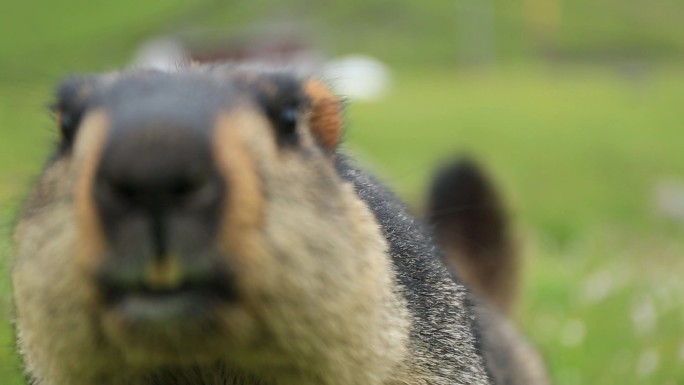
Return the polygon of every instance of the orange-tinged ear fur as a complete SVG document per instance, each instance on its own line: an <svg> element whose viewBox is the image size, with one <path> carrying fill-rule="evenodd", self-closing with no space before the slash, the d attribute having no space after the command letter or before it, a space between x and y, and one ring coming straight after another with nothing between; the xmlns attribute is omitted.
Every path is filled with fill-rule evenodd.
<svg viewBox="0 0 684 385"><path fill-rule="evenodd" d="M318 80L308 80L304 86L305 92L311 100L312 112L311 111L310 126L314 137L324 145L328 150L332 151L340 141L342 129L342 103L329 89L324 83Z"/></svg>

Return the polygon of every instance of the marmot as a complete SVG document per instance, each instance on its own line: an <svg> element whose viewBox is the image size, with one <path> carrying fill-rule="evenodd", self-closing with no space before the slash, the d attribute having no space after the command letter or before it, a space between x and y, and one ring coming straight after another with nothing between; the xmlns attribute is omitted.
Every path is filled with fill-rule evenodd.
<svg viewBox="0 0 684 385"><path fill-rule="evenodd" d="M342 130L341 103L323 82L279 71L244 65L189 66L172 73L138 69L100 75L70 77L58 87L55 109L61 139L25 204L14 233L16 254L12 271L18 343L29 382L34 385L324 385L545 384L547 380L539 357L496 309L490 309L467 290L441 261L439 248L422 225L395 196L338 150Z"/></svg>

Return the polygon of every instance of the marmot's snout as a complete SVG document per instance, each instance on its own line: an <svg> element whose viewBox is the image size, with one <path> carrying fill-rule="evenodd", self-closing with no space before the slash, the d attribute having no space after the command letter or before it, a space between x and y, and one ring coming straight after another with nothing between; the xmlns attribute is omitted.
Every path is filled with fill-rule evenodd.
<svg viewBox="0 0 684 385"><path fill-rule="evenodd" d="M223 203L227 188L224 179L215 168L206 127L178 126L176 117L168 117L163 114L136 116L135 111L148 111L152 108L138 105L133 111L117 112L110 121L108 133L91 185L94 213L100 224L107 246L96 273L97 287L104 305L126 317L141 321L149 320L164 321L168 318L200 317L220 301L234 300L235 292L229 267L214 246L221 221ZM173 105L159 110L178 114ZM192 114L193 110L185 108L184 114ZM120 115L127 118L117 120Z"/></svg>

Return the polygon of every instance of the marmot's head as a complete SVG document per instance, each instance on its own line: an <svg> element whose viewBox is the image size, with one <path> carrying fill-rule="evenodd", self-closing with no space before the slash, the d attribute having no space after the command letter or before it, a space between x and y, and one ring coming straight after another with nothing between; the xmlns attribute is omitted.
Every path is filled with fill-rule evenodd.
<svg viewBox="0 0 684 385"><path fill-rule="evenodd" d="M404 327L385 245L373 217L334 170L334 153L341 131L340 101L319 81L302 79L278 72L219 66L187 68L174 73L140 70L68 79L58 89L55 109L61 137L55 157L50 161L28 203L15 233L18 255L14 270L19 338L30 370L47 371L60 356L97 354L105 367L119 360L134 368L220 362L248 368L330 365L377 365L376 358L402 351L389 345L405 343L395 332Z"/></svg>

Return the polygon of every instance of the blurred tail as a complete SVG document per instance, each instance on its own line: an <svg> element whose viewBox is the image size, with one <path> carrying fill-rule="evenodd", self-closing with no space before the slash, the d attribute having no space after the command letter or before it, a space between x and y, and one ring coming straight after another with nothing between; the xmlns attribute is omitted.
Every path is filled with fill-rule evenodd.
<svg viewBox="0 0 684 385"><path fill-rule="evenodd" d="M428 199L426 217L428 224L432 226L436 240L444 251L446 260L462 280L478 294L505 313L509 313L513 305L518 284L518 257L508 229L507 216L495 188L477 165L470 160L460 160L444 166L435 176Z"/></svg>

